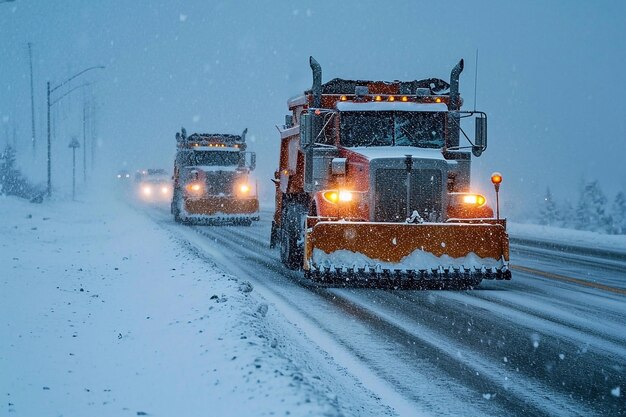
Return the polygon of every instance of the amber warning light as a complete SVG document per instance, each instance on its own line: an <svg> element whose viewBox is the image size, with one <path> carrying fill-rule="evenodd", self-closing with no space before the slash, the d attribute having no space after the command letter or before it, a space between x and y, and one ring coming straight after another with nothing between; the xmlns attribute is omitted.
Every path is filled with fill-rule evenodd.
<svg viewBox="0 0 626 417"><path fill-rule="evenodd" d="M499 189L503 179L502 175L498 172L494 172L491 176L491 180L494 185L495 190L496 194L496 217L499 221Z"/></svg>

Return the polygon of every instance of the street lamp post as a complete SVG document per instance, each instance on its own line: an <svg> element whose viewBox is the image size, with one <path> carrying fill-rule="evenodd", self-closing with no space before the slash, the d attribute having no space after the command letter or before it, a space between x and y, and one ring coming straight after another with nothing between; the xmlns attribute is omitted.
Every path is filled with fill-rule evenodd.
<svg viewBox="0 0 626 417"><path fill-rule="evenodd" d="M76 186L75 188L76 180L75 182L76 174L76 149L80 147L80 143L76 137L73 137L69 145L68 146L73 149L72 150L72 156L73 154L72 161L73 161L72 166L73 167L72 174L72 199L74 202L76 191L75 193Z"/></svg>
<svg viewBox="0 0 626 417"><path fill-rule="evenodd" d="M57 103L61 99L79 88L89 84L83 84L68 91L53 102L50 101L52 93L64 85L86 72L95 69L104 69L104 66L94 66L85 69L72 76L54 87L51 87L49 80L47 83L47 196L51 197L51 190L52 186L51 181L51 136L50 113L51 106Z"/></svg>

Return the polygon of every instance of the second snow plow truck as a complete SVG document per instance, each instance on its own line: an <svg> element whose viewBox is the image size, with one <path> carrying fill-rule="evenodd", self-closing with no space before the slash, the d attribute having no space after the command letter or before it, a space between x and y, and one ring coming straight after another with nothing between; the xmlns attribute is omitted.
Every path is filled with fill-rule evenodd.
<svg viewBox="0 0 626 417"><path fill-rule="evenodd" d="M450 83L434 78L410 81L372 81L335 79L323 84L321 66L311 56L310 63L313 74L313 88L287 102L290 112L280 132L281 141L279 167L275 173L276 201L270 245L280 247L281 261L292 270L302 268L307 276L319 281L374 280L389 280L400 283L426 281L475 286L483 279L510 279L509 260L509 243L505 220L495 218L483 195L470 192L471 155L478 156L487 148L487 118L484 112L460 110L462 102L459 93L459 76L463 69L462 60L452 69ZM461 119L476 115L474 142L470 141L461 127ZM469 146L460 146L460 133L469 141Z"/></svg>
<svg viewBox="0 0 626 417"><path fill-rule="evenodd" d="M255 169L256 161L255 153L246 151L245 137L247 129L240 135L224 134L193 134L188 136L184 128L176 136L177 149L174 166L173 185L173 193L171 211L176 222L215 224L229 223L247 225L259 219L259 204L256 183L251 183L250 172Z"/></svg>

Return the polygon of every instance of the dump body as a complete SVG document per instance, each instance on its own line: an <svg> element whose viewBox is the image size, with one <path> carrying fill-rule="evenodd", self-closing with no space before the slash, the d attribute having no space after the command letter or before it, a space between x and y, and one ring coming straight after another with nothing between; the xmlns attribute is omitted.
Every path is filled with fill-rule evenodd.
<svg viewBox="0 0 626 417"><path fill-rule="evenodd" d="M450 84L438 79L390 82L334 79L322 85L320 66L312 58L313 88L288 102L290 112L280 131L280 159L274 180L276 187L276 208L272 227L271 246L280 246L282 263L292 268L302 268L310 276L318 279L393 276L410 279L455 280L475 285L483 278L510 279L508 238L505 220L493 219L493 211L483 195L473 193L470 188L471 157L480 155L486 148L486 115L481 112L461 112L462 101L458 93L458 78L463 67L461 62L452 71ZM460 147L461 117L477 114L476 139L469 147Z"/></svg>
<svg viewBox="0 0 626 417"><path fill-rule="evenodd" d="M176 134L177 150L174 167L174 188L171 209L175 219L183 222L212 224L225 222L249 225L253 221L259 219L259 207L256 183L252 181L250 174L255 164L255 158L253 153L246 152L245 132L241 135L213 134L194 134L187 136L184 130Z"/></svg>

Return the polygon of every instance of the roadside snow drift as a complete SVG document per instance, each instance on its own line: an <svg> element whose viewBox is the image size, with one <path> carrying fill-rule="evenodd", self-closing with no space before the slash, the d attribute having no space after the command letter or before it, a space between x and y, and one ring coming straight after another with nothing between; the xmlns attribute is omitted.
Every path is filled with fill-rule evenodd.
<svg viewBox="0 0 626 417"><path fill-rule="evenodd" d="M339 415L338 408L281 351L282 338L266 321L273 309L256 296L252 285L220 272L139 212L123 203L96 196L83 202L49 202L38 205L11 198L0 198L0 375L1 415L34 416L96 416L129 415L192 416Z"/></svg>

